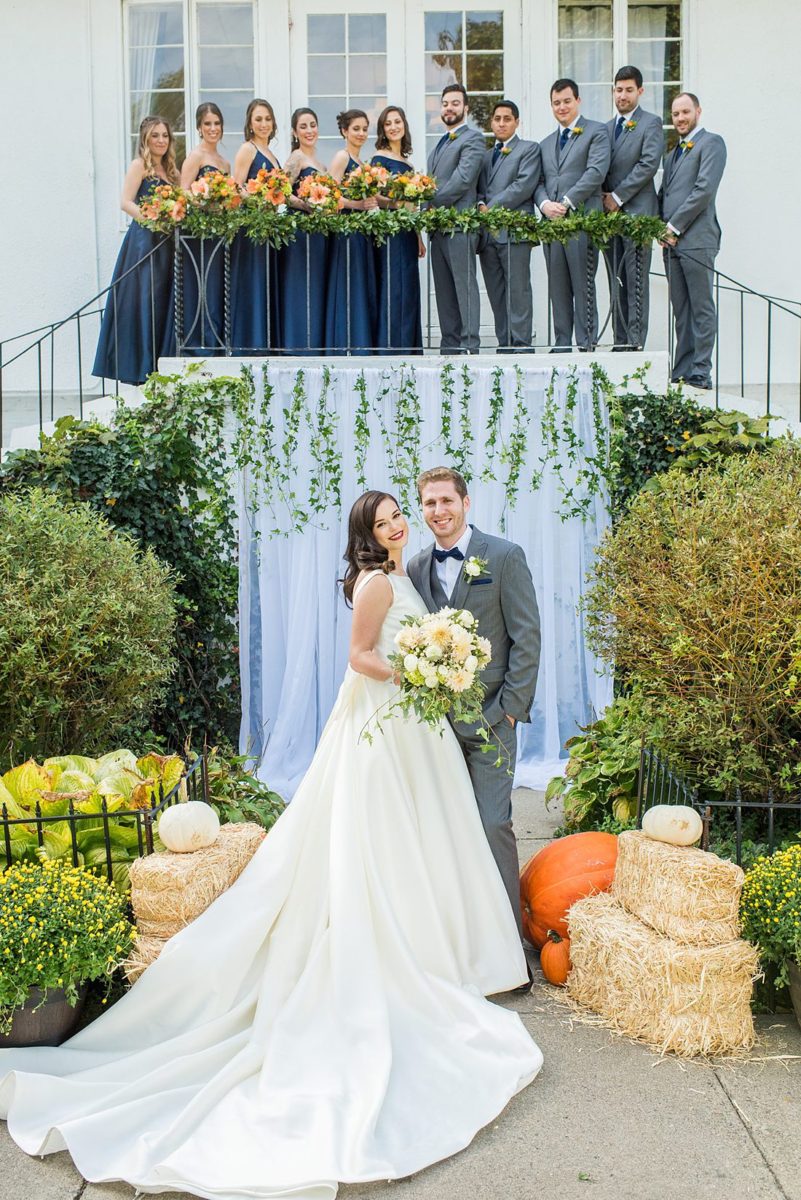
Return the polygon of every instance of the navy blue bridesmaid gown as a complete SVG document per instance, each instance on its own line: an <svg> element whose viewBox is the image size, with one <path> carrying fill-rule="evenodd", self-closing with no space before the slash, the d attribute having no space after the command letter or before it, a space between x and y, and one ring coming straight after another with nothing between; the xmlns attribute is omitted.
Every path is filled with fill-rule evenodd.
<svg viewBox="0 0 801 1200"><path fill-rule="evenodd" d="M182 355L205 357L225 354L224 243L220 238L183 238L182 243L182 281L183 303L182 340L185 344L182 348ZM208 164L201 167L195 179L218 173L218 168ZM206 299L205 310L200 306L199 279L204 277Z"/></svg>
<svg viewBox="0 0 801 1200"><path fill-rule="evenodd" d="M233 352L237 354L264 354L281 344L278 320L278 263L279 251L268 244L256 245L243 230L236 235L231 248L231 317ZM248 180L255 178L260 169L272 170L276 165L257 148L247 176Z"/></svg>
<svg viewBox="0 0 801 1200"><path fill-rule="evenodd" d="M326 302L325 346L332 353L372 354L376 345L376 314L377 296L374 242L363 234L333 236ZM356 160L349 158L344 175L360 166Z"/></svg>
<svg viewBox="0 0 801 1200"><path fill-rule="evenodd" d="M173 240L169 235L155 234L133 220L124 238L112 276L112 285L119 282L113 292L109 293L102 321L92 373L96 377L139 385L157 368L158 357L175 355L173 296ZM157 177L147 177L141 182L135 198L137 204L141 203L154 187L165 181ZM141 262L137 270L130 270Z"/></svg>
<svg viewBox="0 0 801 1200"><path fill-rule="evenodd" d="M278 273L279 283L279 329L283 351L289 355L321 354L325 347L325 304L329 254L328 239L325 235L298 233L293 241L283 248L279 257ZM312 167L305 167L300 172L293 188L296 193L300 180L318 172Z"/></svg>
<svg viewBox="0 0 801 1200"><path fill-rule="evenodd" d="M422 355L421 299L417 234L407 230L389 238L383 244L374 248L376 268L378 300L377 304L376 347L379 354L398 352ZM412 170L411 166L377 153L371 160L372 164L384 167L393 174L402 174Z"/></svg>

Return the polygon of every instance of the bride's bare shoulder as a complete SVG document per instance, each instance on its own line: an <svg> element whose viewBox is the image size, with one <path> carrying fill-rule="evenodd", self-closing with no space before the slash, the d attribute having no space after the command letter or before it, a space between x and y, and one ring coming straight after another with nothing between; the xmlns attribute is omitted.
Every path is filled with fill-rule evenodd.
<svg viewBox="0 0 801 1200"><path fill-rule="evenodd" d="M392 596L392 586L388 575L383 570L369 569L364 569L358 576L354 585L353 600L355 605L357 597L363 596L364 602L382 604Z"/></svg>

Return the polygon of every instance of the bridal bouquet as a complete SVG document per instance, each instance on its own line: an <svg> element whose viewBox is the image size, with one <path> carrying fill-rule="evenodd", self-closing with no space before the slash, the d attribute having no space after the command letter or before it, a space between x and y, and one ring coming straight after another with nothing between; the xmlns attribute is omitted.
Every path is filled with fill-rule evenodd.
<svg viewBox="0 0 801 1200"><path fill-rule="evenodd" d="M177 224L185 218L187 210L186 194L179 187L171 184L163 184L154 188L139 204L141 216L138 222L156 233L171 233Z"/></svg>
<svg viewBox="0 0 801 1200"><path fill-rule="evenodd" d="M410 201L414 203L419 203L433 199L436 192L436 181L434 177L417 172L410 172L393 176L388 185L387 194L390 199L398 201Z"/></svg>
<svg viewBox="0 0 801 1200"><path fill-rule="evenodd" d="M247 199L253 198L255 202L263 202L277 208L285 204L292 191L291 181L287 173L277 168L271 169L261 168L254 178L248 180L246 184Z"/></svg>
<svg viewBox="0 0 801 1200"><path fill-rule="evenodd" d="M316 173L305 177L299 182L297 195L316 211L323 212L337 212L339 205L339 201L342 195L340 183L330 175L322 173Z"/></svg>
<svg viewBox="0 0 801 1200"><path fill-rule="evenodd" d="M349 173L343 181L343 193L349 200L357 200L385 194L391 172L379 165L362 164Z"/></svg>
<svg viewBox="0 0 801 1200"><path fill-rule="evenodd" d="M388 659L400 678L400 696L389 708L407 715L414 712L420 721L435 726L450 712L456 720L472 724L482 722L482 705L485 689L478 676L491 659L491 644L477 633L478 620L467 610L445 608L422 617L407 617L395 638L397 649Z"/></svg>

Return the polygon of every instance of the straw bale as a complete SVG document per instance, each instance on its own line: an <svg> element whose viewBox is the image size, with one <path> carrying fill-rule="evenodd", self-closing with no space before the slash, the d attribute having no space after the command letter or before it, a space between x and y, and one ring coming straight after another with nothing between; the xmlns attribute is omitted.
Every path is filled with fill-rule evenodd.
<svg viewBox="0 0 801 1200"><path fill-rule="evenodd" d="M191 853L160 852L137 860L131 866L131 902L140 934L167 939L194 919L235 882L262 843L266 831L254 823L223 824L213 845Z"/></svg>
<svg viewBox="0 0 801 1200"><path fill-rule="evenodd" d="M662 1053L669 1051L684 1057L719 1055L751 1047L755 1038L750 1002L758 963L756 948L739 939L715 947L684 945L656 932L629 913L609 894L600 894L574 903L568 914L572 968L567 981L568 994L577 1004L597 1013L618 1032L645 1042Z"/></svg>
<svg viewBox="0 0 801 1200"><path fill-rule="evenodd" d="M134 984L150 964L157 959L168 939L155 937L139 936L136 941L127 960L123 964L123 969L130 984Z"/></svg>
<svg viewBox="0 0 801 1200"><path fill-rule="evenodd" d="M740 933L738 913L744 873L736 864L696 848L675 846L657 841L638 831L625 831L618 837L618 856L611 893L623 907L655 930L679 942L695 945L717 945L735 940Z"/></svg>

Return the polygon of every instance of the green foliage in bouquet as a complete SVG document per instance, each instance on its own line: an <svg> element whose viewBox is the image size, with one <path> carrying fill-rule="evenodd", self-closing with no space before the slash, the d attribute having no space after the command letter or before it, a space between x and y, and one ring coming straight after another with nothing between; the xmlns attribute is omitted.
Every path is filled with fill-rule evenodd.
<svg viewBox="0 0 801 1200"><path fill-rule="evenodd" d="M35 488L23 495L7 496L0 501L0 572L5 590L0 611L0 764L35 756L45 758L56 746L81 745L92 751L108 741L122 723L147 719L164 692L175 666L171 651L176 619L175 591L171 571L149 550L142 550L89 508Z"/></svg>
<svg viewBox="0 0 801 1200"><path fill-rule="evenodd" d="M132 927L124 912L124 901L106 881L79 867L61 861L47 860L40 863L17 863L0 876L0 1033L8 1031L14 1010L24 1004L34 986L45 992L61 988L74 1006L81 983L109 976L129 954L133 941Z"/></svg>
<svg viewBox="0 0 801 1200"><path fill-rule="evenodd" d="M592 648L622 673L641 696L646 718L660 725L660 749L710 787L724 793L738 783L750 794L760 793L768 786L793 792L801 779L801 512L797 503L801 482L801 444L781 439L760 454L730 454L721 465L692 472L670 471L662 477L658 490L642 492L599 549L585 603L588 640Z"/></svg>
<svg viewBox="0 0 801 1200"><path fill-rule="evenodd" d="M795 845L769 856L760 857L747 872L741 897L740 912L743 937L758 945L762 962L774 964L778 969L776 982L780 985L788 983L787 964L789 959L801 964L801 845Z"/></svg>
<svg viewBox="0 0 801 1200"><path fill-rule="evenodd" d="M634 827L637 810L637 787L641 741L645 728L637 698L621 696L615 699L601 718L583 728L581 733L569 739L566 744L570 754L564 773L551 779L545 793L546 806L560 800L563 806L566 833L610 827L610 821L617 823L615 830Z"/></svg>

